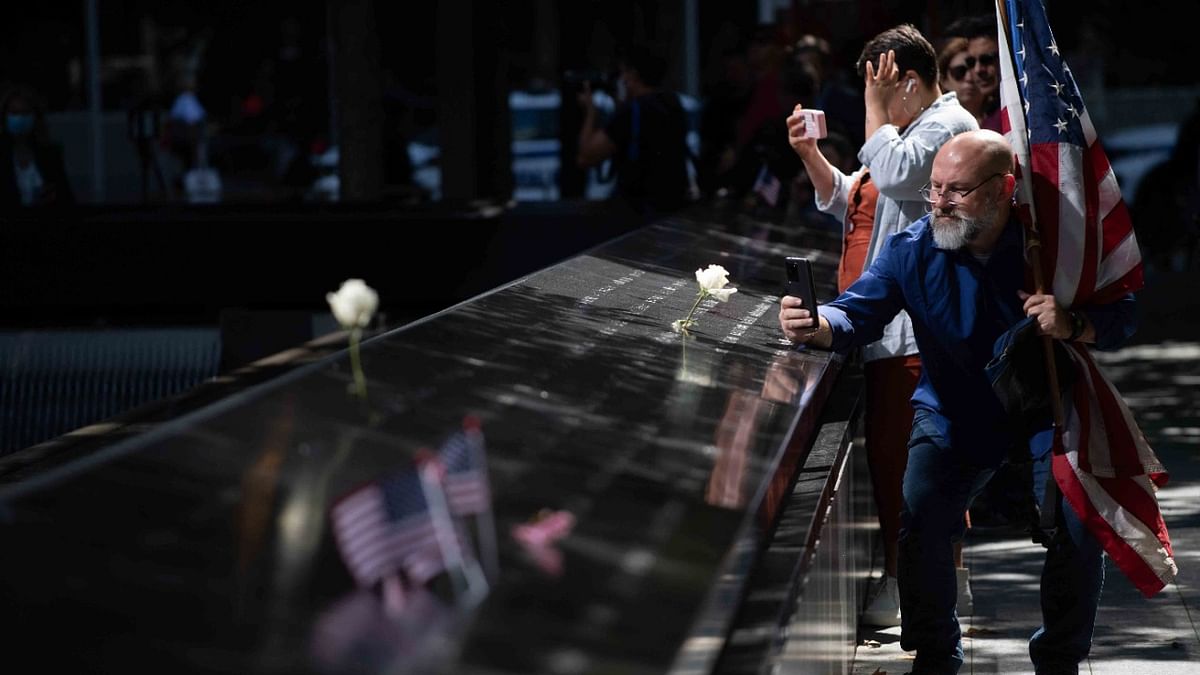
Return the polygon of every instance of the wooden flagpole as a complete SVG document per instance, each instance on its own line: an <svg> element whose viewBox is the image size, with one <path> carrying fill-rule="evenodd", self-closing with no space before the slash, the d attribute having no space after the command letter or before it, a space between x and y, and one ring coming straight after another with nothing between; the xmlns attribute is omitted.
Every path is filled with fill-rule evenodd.
<svg viewBox="0 0 1200 675"><path fill-rule="evenodd" d="M1059 383L1054 354L1053 338L1048 335L1042 335L1054 425L1051 457L1061 449L1065 453L1065 442L1063 438L1065 418L1062 402L1059 396ZM1039 513L1038 526L1045 536L1053 538L1057 528L1059 501L1059 490L1052 468L1046 480ZM1041 244L1034 208L1032 190L1028 194L1030 202L1026 247L1033 270L1033 276L1036 294L1045 293L1045 282L1040 258ZM1007 45L1009 63L1015 67L1014 49L1006 4L1006 0L996 0L997 12L1001 18ZM1025 128L1026 137L1024 146L1029 149L1030 165L1033 161L1028 138L1028 119ZM1018 114L1024 115L1024 106L1019 106ZM1027 173L1032 174L1032 166L1026 166ZM1031 181L1031 175L1022 178ZM1017 76L1014 71L1011 76Z"/></svg>
<svg viewBox="0 0 1200 675"><path fill-rule="evenodd" d="M1056 437L1061 435L1065 424L1065 414L1059 392L1059 382L1054 355L1053 337L1043 334L1043 343ZM1036 216L1031 202L1030 209L1030 217L1026 226L1027 230L1026 247L1032 268L1036 294L1044 294L1046 290L1040 255L1041 247L1040 234L1036 221ZM997 11L1002 20L1004 28L1010 63L1016 64L1012 56L1013 46L1005 0L996 0ZM1028 171L1032 172L1032 167L1024 167ZM1028 122L1025 126L1028 135Z"/></svg>

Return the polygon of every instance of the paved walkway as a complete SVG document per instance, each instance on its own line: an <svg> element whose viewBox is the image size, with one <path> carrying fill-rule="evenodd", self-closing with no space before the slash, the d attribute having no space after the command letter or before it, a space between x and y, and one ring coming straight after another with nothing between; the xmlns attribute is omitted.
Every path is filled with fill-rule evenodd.
<svg viewBox="0 0 1200 675"><path fill-rule="evenodd" d="M1180 572L1175 582L1152 599L1145 599L1106 558L1106 581L1089 660L1081 665L1080 672L1096 675L1195 675L1200 672L1200 418L1200 324L1180 320L1166 327L1160 322L1191 314L1177 304L1174 316L1154 316L1147 332L1157 341L1096 356L1133 411L1146 436L1170 473L1171 481L1157 494L1172 540ZM961 674L1032 674L1026 641L1039 624L1038 585L1044 550L1024 536L1009 532L971 530L967 537L966 564L971 570L975 616L962 618L966 658ZM899 648L899 627L881 631L861 629L852 675L899 675L910 670L913 657ZM1198 285L1174 291L1193 296ZM1195 304L1194 297L1178 304Z"/></svg>

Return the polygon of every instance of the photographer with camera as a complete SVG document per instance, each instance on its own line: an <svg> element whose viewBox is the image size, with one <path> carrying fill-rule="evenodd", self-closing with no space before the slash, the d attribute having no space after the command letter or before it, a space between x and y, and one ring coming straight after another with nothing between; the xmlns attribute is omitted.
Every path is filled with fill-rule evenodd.
<svg viewBox="0 0 1200 675"><path fill-rule="evenodd" d="M687 170L688 152L686 142L687 120L678 95L661 87L667 61L647 45L635 44L619 60L619 77L617 83L617 108L603 128L597 127L597 115L590 81L585 83L576 100L583 110L583 119L579 134L577 165L586 169L611 159L614 164L616 187L613 197L644 219L649 220L682 208L690 199L690 185Z"/></svg>

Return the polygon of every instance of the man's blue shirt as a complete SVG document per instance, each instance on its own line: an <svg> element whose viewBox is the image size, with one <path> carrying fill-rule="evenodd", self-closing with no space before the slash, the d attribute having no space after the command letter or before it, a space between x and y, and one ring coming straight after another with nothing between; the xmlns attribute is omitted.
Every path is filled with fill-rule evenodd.
<svg viewBox="0 0 1200 675"><path fill-rule="evenodd" d="M1021 225L1014 219L1010 220L987 261L981 262L965 249L952 251L935 248L928 215L888 240L883 250L863 275L835 300L819 309L832 328L832 350L845 351L877 340L887 323L902 309L910 314L922 362L922 374L912 398L914 408L931 412L936 425L952 448L976 455L978 463L996 467L1003 460L1013 440L1003 410L983 370L992 358L995 340L1025 315L1018 291L1024 288L1025 266ZM1134 330L1134 300L1131 294L1112 304L1085 308L1096 329L1098 348L1117 348Z"/></svg>

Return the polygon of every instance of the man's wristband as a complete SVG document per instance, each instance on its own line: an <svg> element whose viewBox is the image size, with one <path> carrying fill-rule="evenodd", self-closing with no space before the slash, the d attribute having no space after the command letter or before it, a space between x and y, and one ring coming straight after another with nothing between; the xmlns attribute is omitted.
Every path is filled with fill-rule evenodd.
<svg viewBox="0 0 1200 675"><path fill-rule="evenodd" d="M1086 326L1085 317L1083 313L1077 310L1071 310L1068 314L1071 324L1071 332L1066 341L1076 341L1082 336Z"/></svg>

